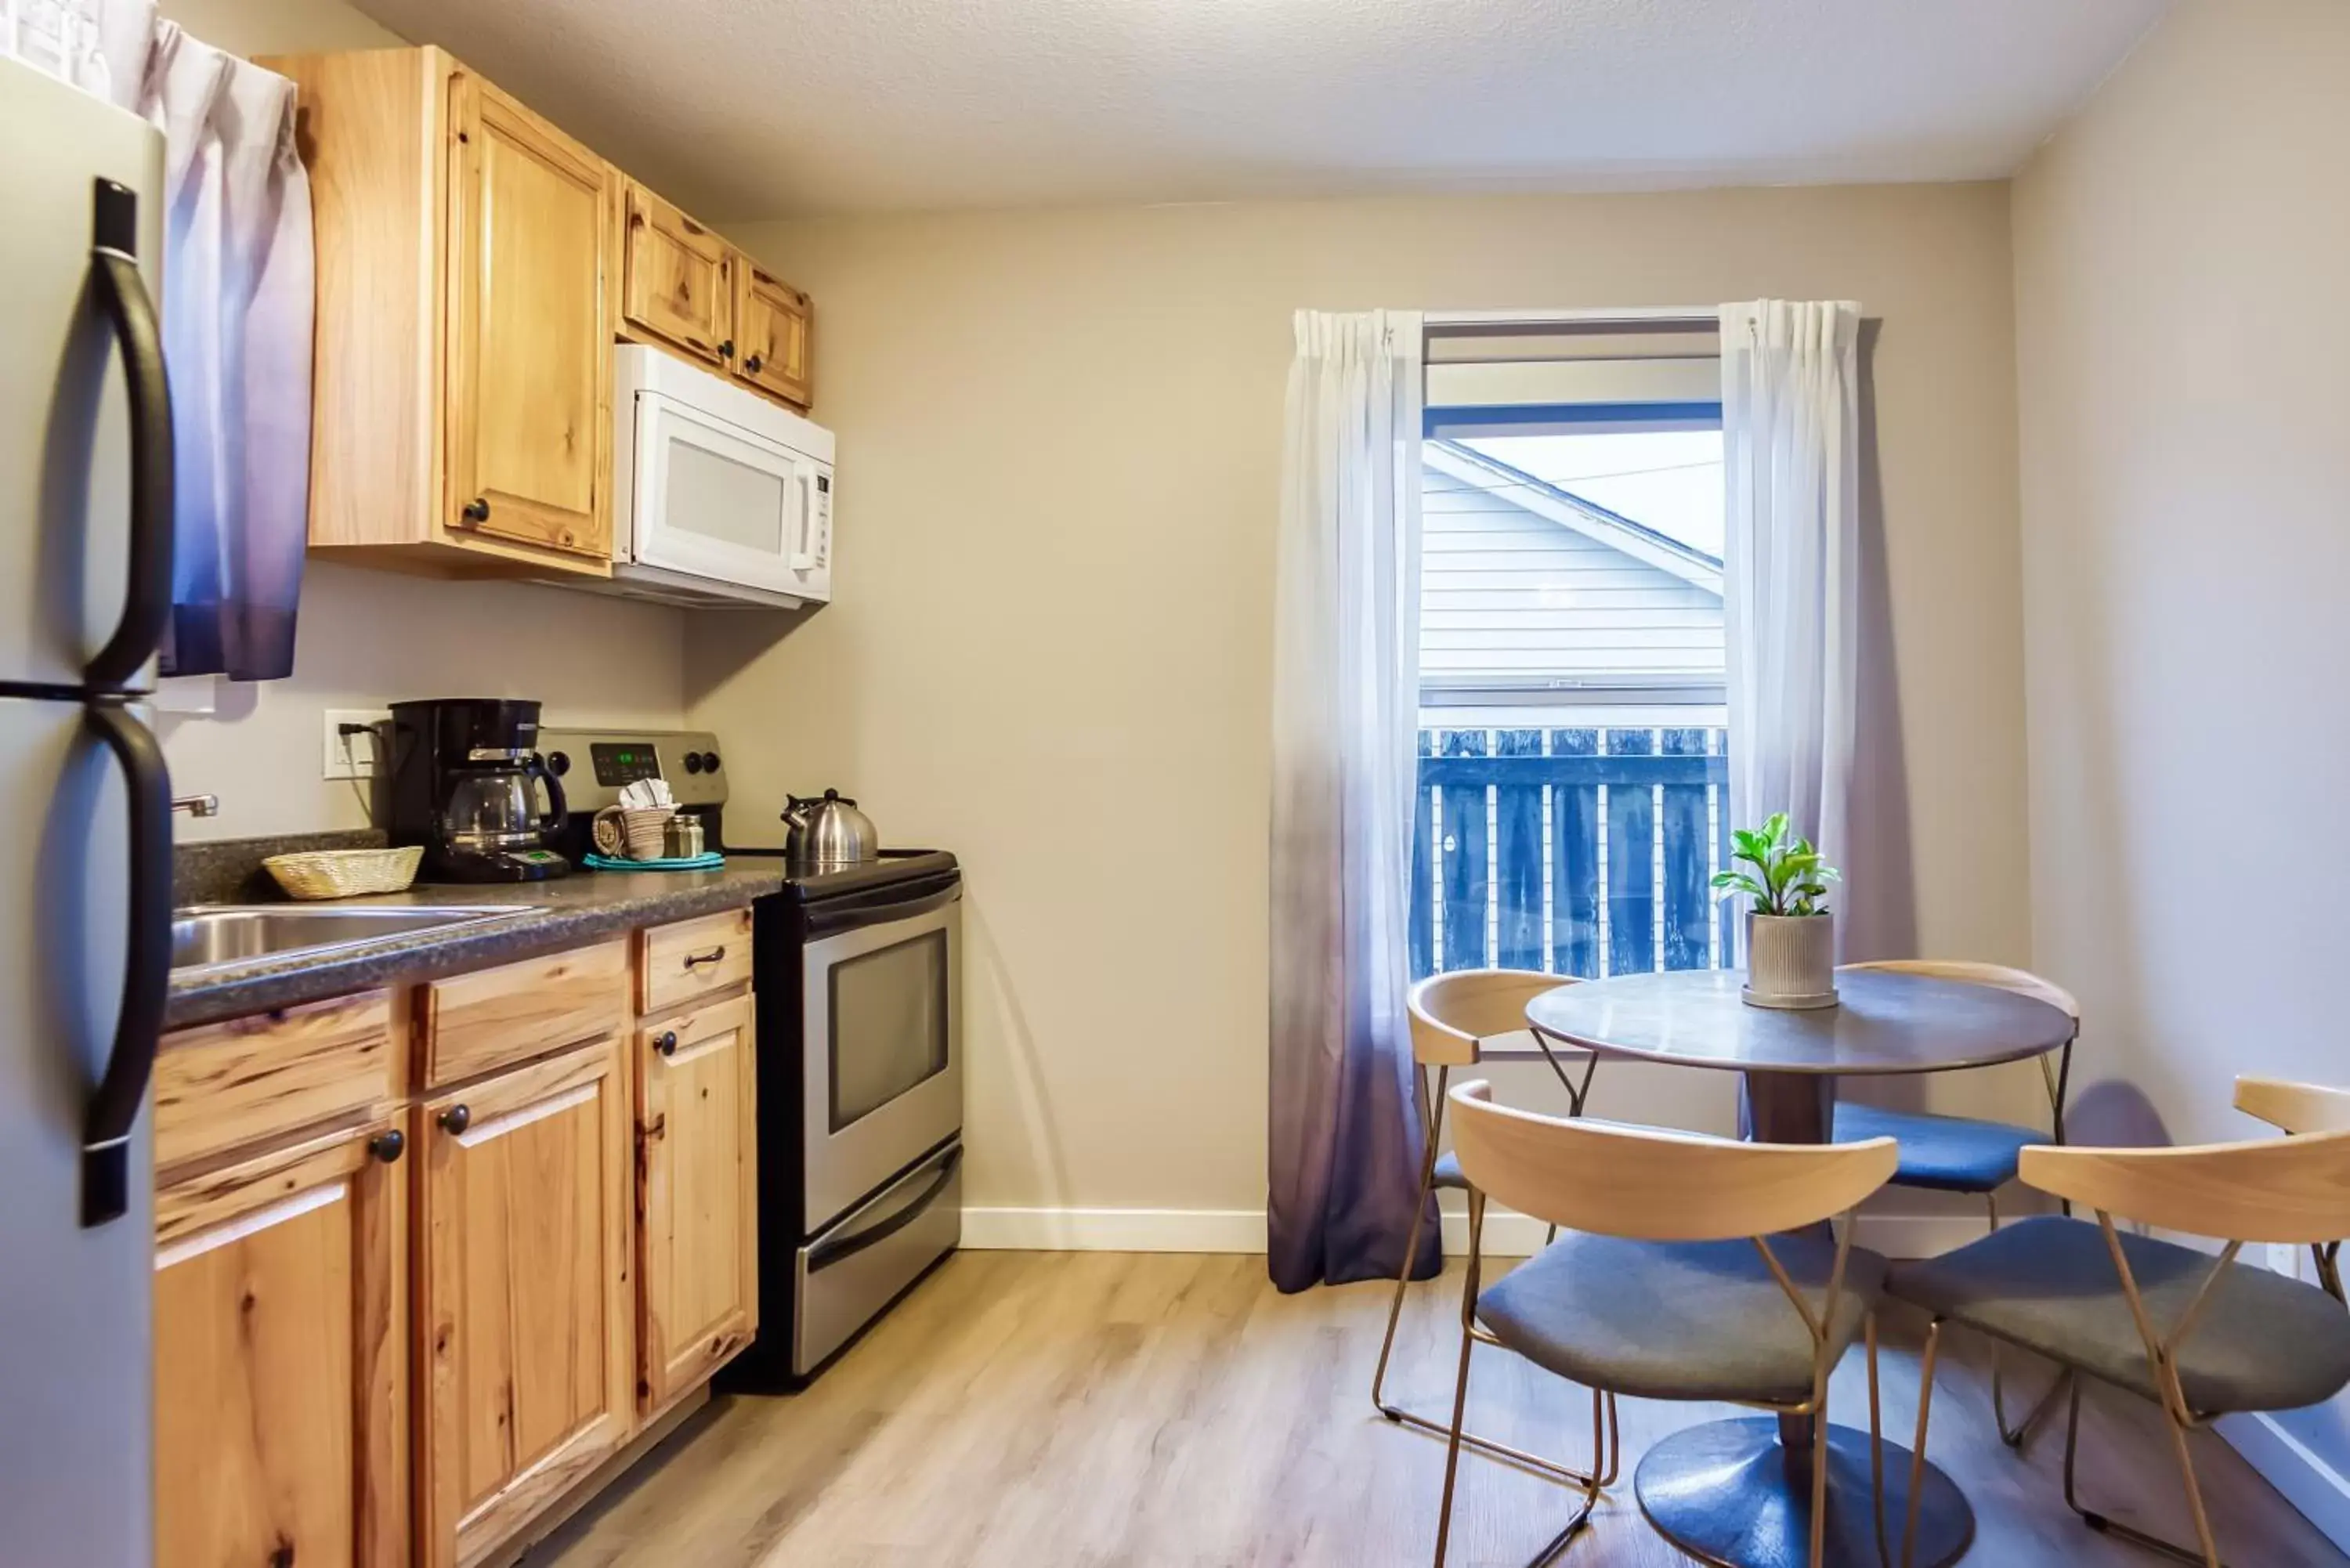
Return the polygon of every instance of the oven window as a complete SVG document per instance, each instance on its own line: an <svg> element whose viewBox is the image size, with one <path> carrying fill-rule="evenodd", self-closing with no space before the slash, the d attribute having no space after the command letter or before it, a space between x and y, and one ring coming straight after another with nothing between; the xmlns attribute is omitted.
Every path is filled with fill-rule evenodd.
<svg viewBox="0 0 2350 1568"><path fill-rule="evenodd" d="M738 461L686 439L672 435L668 443L667 497L662 517L670 529L773 556L782 554L790 478Z"/></svg>
<svg viewBox="0 0 2350 1568"><path fill-rule="evenodd" d="M837 962L830 967L830 1127L836 1133L944 1070L948 1064L947 932L937 929L895 945Z"/></svg>

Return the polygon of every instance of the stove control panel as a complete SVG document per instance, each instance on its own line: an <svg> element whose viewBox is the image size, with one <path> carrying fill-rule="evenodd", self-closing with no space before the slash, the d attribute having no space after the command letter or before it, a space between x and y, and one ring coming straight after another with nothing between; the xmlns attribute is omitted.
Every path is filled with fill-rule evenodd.
<svg viewBox="0 0 2350 1568"><path fill-rule="evenodd" d="M617 803L620 790L628 784L648 778L664 779L680 805L723 805L728 798L724 765L715 735L705 732L572 730L543 726L537 744L548 768L562 783L569 811L592 813Z"/></svg>

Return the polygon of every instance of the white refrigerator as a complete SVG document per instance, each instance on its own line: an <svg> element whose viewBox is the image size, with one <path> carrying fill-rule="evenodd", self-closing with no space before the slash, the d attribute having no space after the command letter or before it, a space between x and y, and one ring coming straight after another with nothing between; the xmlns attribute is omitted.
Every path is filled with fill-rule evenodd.
<svg viewBox="0 0 2350 1568"><path fill-rule="evenodd" d="M171 898L170 781L141 708L171 603L172 460L168 396L155 313L164 155L161 135L141 119L9 57L0 63L0 1563L128 1568L151 1563L151 1203L145 1094L168 983Z"/></svg>

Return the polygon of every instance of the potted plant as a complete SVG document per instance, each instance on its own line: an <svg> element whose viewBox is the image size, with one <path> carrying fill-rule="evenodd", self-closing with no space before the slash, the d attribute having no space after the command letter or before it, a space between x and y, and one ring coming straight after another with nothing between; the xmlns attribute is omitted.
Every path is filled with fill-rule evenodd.
<svg viewBox="0 0 2350 1568"><path fill-rule="evenodd" d="M1771 815L1759 829L1733 831L1734 860L1752 869L1726 869L1712 877L1712 887L1725 893L1744 893L1752 900L1747 919L1748 981L1742 996L1751 1005L1781 1009L1814 1009L1837 1005L1833 978L1835 949L1833 914L1823 904L1829 885L1840 877L1807 840L1792 835L1786 813Z"/></svg>

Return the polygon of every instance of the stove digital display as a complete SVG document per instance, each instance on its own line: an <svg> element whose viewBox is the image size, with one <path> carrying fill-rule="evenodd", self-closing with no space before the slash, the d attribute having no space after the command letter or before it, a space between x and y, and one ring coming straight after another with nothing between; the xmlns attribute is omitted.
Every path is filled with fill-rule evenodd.
<svg viewBox="0 0 2350 1568"><path fill-rule="evenodd" d="M598 742L590 743L590 752L596 782L602 787L618 788L639 780L663 777L657 749L649 742Z"/></svg>

